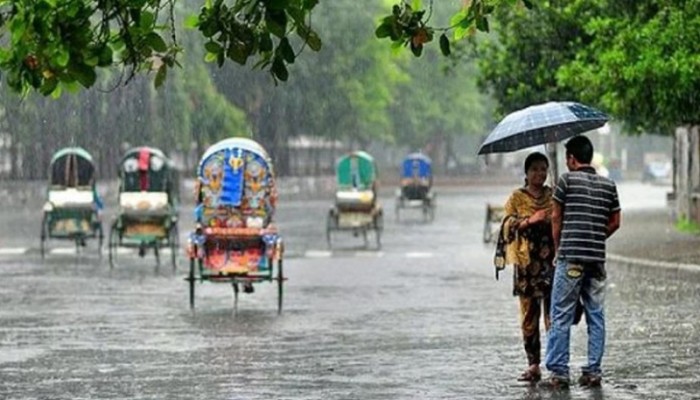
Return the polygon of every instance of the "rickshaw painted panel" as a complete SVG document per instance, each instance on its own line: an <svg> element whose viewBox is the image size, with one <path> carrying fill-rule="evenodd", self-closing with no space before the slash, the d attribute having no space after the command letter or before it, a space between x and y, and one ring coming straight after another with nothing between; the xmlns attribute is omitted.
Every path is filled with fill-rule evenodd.
<svg viewBox="0 0 700 400"><path fill-rule="evenodd" d="M204 226L221 227L266 227L270 222L274 213L277 198L272 167L266 153L257 151L261 147L249 145L250 140L246 139L241 142L230 139L225 141L226 147L220 144L214 145L217 151L207 150L199 167L199 190L200 204L197 211L197 218ZM240 147L229 147L241 145Z"/></svg>
<svg viewBox="0 0 700 400"><path fill-rule="evenodd" d="M207 256L204 261L205 267L215 273L244 274L257 272L269 269L269 265L263 249L259 248L249 248L238 250L215 249L207 250Z"/></svg>

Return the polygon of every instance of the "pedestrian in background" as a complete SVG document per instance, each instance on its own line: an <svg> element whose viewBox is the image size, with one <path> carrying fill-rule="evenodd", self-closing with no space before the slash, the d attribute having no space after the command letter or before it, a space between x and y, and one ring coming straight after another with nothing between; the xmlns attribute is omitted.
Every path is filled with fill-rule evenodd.
<svg viewBox="0 0 700 400"><path fill-rule="evenodd" d="M587 365L582 368L579 385L592 387L600 386L602 377L601 364L605 346L605 323L604 304L606 280L605 262L606 252L606 240L621 226L620 207L616 185L612 180L598 175L590 164L593 157L593 145L586 136L577 136L566 143L566 164L569 171L559 178L553 196L552 219L552 230L556 253L556 258L551 303L551 328L548 333L545 365L552 375L541 384L553 388L565 388L569 386L570 329L574 319L576 305L580 296L583 303L588 331L588 350Z"/></svg>
<svg viewBox="0 0 700 400"><path fill-rule="evenodd" d="M528 365L527 369L519 376L518 381L536 382L541 379L540 363L541 359L540 317L543 316L545 329L549 329L549 316L552 275L552 265L554 252L550 220L552 192L551 188L545 185L548 174L549 162L544 154L537 152L529 154L524 163L524 170L526 175L525 186L517 189L509 196L504 208L505 214L496 251L496 266L513 265L513 294L519 298L521 328Z"/></svg>

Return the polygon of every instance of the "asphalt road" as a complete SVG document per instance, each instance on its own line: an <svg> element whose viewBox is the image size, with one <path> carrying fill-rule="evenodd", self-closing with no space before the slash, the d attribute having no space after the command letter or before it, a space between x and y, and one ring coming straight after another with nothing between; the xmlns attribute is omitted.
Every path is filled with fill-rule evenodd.
<svg viewBox="0 0 700 400"><path fill-rule="evenodd" d="M700 399L700 276L609 263L608 345L604 363L604 388L592 391L574 387L568 392L552 393L517 384L516 378L526 364L520 337L516 299L511 296L510 279L493 280L492 247L481 242L486 202L502 203L511 187L441 188L435 221L426 224L417 211L394 218L392 198L387 194L382 200L386 210L382 250L365 249L361 238L338 233L331 251L325 242L325 219L331 199L281 200L277 220L287 246L284 312L276 315L276 286L261 282L254 293L242 296L234 313L231 286L207 282L197 285L195 312L189 310L184 253L175 273L166 264L156 268L154 259L125 252L114 270L95 255L93 241L82 254L74 254L69 243L52 243L52 252L43 263L37 252L41 199L6 200L0 213L0 399L546 399ZM662 207L666 189L627 183L620 190L623 208L634 210ZM572 372L585 362L585 324L573 329ZM181 233L191 226L191 207L182 207Z"/></svg>

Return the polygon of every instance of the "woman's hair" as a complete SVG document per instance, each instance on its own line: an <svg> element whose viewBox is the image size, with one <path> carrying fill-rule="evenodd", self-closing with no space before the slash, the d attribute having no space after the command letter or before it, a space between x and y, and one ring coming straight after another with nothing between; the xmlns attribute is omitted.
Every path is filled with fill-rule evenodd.
<svg viewBox="0 0 700 400"><path fill-rule="evenodd" d="M532 165L536 162L540 161L544 162L547 168L549 167L549 162L547 157L543 154L539 152L534 152L530 154L529 154L525 160L524 165L524 172L527 174L528 171Z"/></svg>

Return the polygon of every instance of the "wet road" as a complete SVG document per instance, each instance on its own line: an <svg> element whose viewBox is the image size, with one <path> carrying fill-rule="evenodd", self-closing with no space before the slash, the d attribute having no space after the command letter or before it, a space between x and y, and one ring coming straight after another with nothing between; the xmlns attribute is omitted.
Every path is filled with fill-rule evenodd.
<svg viewBox="0 0 700 400"><path fill-rule="evenodd" d="M38 214L16 202L0 210L0 246L10 246L0 257L0 399L86 399L90 398L189 399L627 399L700 399L700 276L609 264L608 333L604 388L596 391L574 388L565 393L540 392L514 382L525 365L517 318L517 302L510 294L510 279L493 280L492 247L481 242L485 202L502 202L510 189L481 187L441 190L435 222L424 224L417 212L395 222L391 196L384 196L385 226L382 251L363 250L362 239L338 235L336 251L328 252L325 242L325 217L331 200L282 201L277 219L287 244L285 309L281 317L276 314L276 288L271 284L257 284L255 294L242 296L237 314L233 314L231 287L212 283L198 284L196 311L189 311L184 258L176 274L165 265L156 270L152 259L126 255L114 271L92 254L74 255L58 250L42 263L37 252ZM621 188L623 208L662 207L665 189L630 184ZM585 361L585 328L585 324L573 329L572 373ZM189 208L183 210L182 230L189 226ZM10 229L20 220L22 228Z"/></svg>

